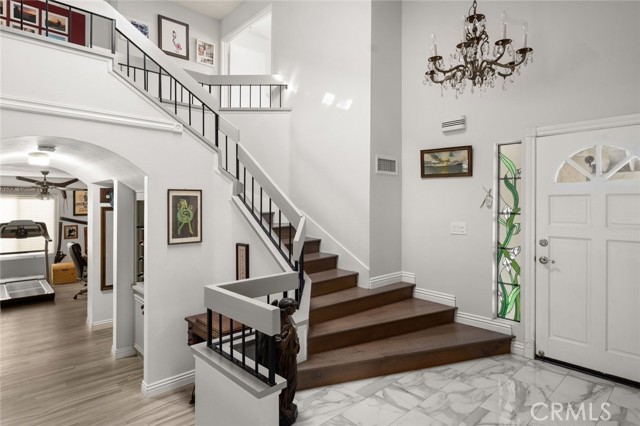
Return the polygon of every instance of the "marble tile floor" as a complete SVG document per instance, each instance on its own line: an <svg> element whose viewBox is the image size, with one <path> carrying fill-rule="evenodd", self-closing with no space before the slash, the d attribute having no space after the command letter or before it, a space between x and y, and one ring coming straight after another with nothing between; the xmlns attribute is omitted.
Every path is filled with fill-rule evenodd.
<svg viewBox="0 0 640 426"><path fill-rule="evenodd" d="M640 426L640 390L564 368L514 355L503 355L454 364L301 391L295 395L300 414L295 426L486 426L490 425L515 426L579 425L584 426Z"/></svg>

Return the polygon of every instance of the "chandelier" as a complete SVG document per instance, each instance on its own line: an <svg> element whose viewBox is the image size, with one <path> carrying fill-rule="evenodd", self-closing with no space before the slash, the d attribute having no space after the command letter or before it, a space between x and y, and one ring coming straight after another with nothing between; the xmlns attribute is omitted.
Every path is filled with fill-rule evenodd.
<svg viewBox="0 0 640 426"><path fill-rule="evenodd" d="M527 23L523 25L522 43L523 47L515 49L512 44L512 40L507 37L506 13L502 12L502 36L491 49L488 36L485 30L485 15L477 13L477 2L474 0L467 17L463 17L461 42L457 44L455 53L449 56L452 64L450 68L445 68L443 57L438 55L436 37L432 33L432 55L428 60L428 69L425 75L423 83L431 85L435 83L441 85L441 93L450 88L456 93L456 97L464 92L469 80L471 85L471 93L476 88L482 93L489 87L494 87L498 76L503 78L502 88L506 90L507 77L513 83L515 74L520 75L522 67L533 61L533 49L527 46Z"/></svg>

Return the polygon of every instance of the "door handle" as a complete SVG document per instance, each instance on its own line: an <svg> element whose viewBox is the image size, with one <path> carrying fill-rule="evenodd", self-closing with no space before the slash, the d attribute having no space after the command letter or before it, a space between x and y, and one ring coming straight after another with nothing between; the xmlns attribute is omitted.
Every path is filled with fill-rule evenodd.
<svg viewBox="0 0 640 426"><path fill-rule="evenodd" d="M541 256L539 259L540 263L542 264L546 264L550 262L550 263L555 264L555 261L553 260L551 260L545 256Z"/></svg>

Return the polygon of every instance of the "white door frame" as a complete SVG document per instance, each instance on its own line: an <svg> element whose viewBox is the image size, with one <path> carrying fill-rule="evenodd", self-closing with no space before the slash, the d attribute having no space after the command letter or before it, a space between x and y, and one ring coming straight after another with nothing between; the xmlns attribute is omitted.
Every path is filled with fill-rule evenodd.
<svg viewBox="0 0 640 426"><path fill-rule="evenodd" d="M524 274L523 297L524 301L523 314L524 330L525 334L524 341L524 355L528 358L535 358L536 308L536 276L535 272L536 266L535 256L536 248L536 196L536 146L537 138L549 136L636 125L640 125L640 114L628 115L588 121L527 129L524 141L525 154L524 159L523 182L525 203L522 222L526 223L524 239L523 256L525 260Z"/></svg>

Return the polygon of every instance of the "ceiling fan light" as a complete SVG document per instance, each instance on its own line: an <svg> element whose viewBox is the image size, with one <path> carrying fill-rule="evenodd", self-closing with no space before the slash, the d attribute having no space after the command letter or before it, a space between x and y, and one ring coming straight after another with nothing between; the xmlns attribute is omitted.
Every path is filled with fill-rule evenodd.
<svg viewBox="0 0 640 426"><path fill-rule="evenodd" d="M48 166L50 163L50 159L48 154L44 152L32 152L28 154L28 163L31 165L44 166Z"/></svg>

